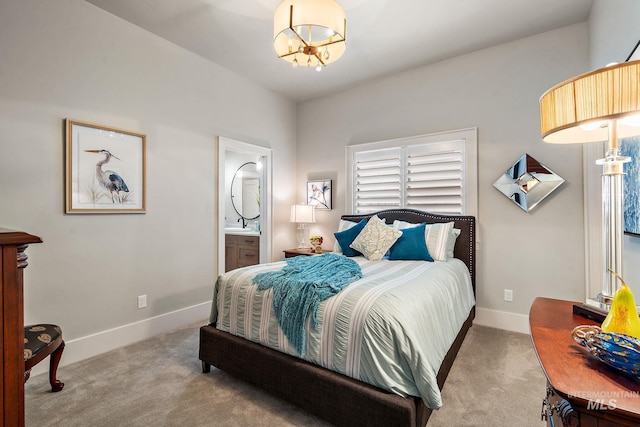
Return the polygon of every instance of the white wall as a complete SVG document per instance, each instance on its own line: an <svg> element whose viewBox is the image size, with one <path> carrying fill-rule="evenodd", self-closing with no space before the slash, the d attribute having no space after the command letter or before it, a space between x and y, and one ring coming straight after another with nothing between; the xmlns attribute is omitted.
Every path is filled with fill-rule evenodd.
<svg viewBox="0 0 640 427"><path fill-rule="evenodd" d="M637 23L640 18L640 3L636 0L617 0L613 2L605 0L595 0L589 19L589 55L590 69L600 68L612 62L623 63L640 38L640 28Z"/></svg>
<svg viewBox="0 0 640 427"><path fill-rule="evenodd" d="M587 24L582 23L452 59L433 65L381 79L337 95L298 104L298 199L304 196L304 181L321 176L334 178L334 210L319 216L310 233L331 236L345 207L345 146L400 137L473 127L478 127L479 175L479 239L477 289L478 322L507 329L528 332L528 312L534 297L541 296L584 301L584 255L582 173L582 146L544 144L540 139L538 101L543 92L560 81L585 71L588 63ZM564 178L567 182L530 213L524 212L491 185L522 153L528 153ZM514 302L503 302L504 288L513 290Z"/></svg>
<svg viewBox="0 0 640 427"><path fill-rule="evenodd" d="M274 218L274 236L291 236L274 245L274 254L293 243L287 211L294 199L295 157L295 107L294 103L81 0L0 0L0 227L18 229L43 237L44 243L28 247L29 266L25 271L25 322L49 322L61 325L67 345L63 363L138 339L206 316L216 275L216 136L221 135L273 149L273 187L278 189ZM64 215L64 144L63 121L66 117L147 134L147 214L130 215ZM148 295L148 308L139 311L136 306L137 295Z"/></svg>

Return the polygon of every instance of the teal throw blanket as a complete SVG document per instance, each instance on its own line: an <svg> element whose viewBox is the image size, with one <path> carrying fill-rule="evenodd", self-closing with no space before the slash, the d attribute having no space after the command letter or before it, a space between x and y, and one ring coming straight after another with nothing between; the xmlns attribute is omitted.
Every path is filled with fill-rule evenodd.
<svg viewBox="0 0 640 427"><path fill-rule="evenodd" d="M362 274L360 267L355 261L349 258L331 253L326 253L318 256L300 256L286 259L287 265L278 271L260 273L254 277L253 283L258 285L258 290L266 290L273 287L274 296L273 303L278 322L286 337L303 358L306 352L306 338L304 327L307 318L311 313L313 327L318 328L318 310L320 302L338 293L349 284L361 278Z"/></svg>

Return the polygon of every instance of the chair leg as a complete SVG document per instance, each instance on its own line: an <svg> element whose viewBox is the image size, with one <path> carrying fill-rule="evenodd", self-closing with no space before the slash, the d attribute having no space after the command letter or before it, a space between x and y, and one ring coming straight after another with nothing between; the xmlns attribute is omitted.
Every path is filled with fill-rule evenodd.
<svg viewBox="0 0 640 427"><path fill-rule="evenodd" d="M63 339L59 346L50 356L50 360L49 379L52 391L53 392L57 392L62 390L65 384L56 379L58 365L61 359L65 344Z"/></svg>

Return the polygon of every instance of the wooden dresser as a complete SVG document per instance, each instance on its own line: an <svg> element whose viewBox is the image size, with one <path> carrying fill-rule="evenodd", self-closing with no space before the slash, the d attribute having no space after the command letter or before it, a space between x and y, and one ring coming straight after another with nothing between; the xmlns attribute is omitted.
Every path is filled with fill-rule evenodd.
<svg viewBox="0 0 640 427"><path fill-rule="evenodd" d="M225 237L225 271L230 271L237 268L258 264L260 261L259 236L226 234Z"/></svg>
<svg viewBox="0 0 640 427"><path fill-rule="evenodd" d="M547 419L547 426L595 427L640 426L640 383L609 367L588 354L586 349L573 340L571 332L575 326L597 323L584 317L573 314L573 304L579 304L574 302L544 298L536 298L531 307L529 317L532 342L540 364L546 376L548 385L546 396L543 402L543 417Z"/></svg>
<svg viewBox="0 0 640 427"><path fill-rule="evenodd" d="M0 427L21 427L25 425L24 414L24 323L23 300L23 270L28 265L25 251L29 244L43 242L39 237L22 232L0 228L0 323L2 347L0 358L2 369L0 380L3 384L0 388L0 398L2 405L0 412Z"/></svg>

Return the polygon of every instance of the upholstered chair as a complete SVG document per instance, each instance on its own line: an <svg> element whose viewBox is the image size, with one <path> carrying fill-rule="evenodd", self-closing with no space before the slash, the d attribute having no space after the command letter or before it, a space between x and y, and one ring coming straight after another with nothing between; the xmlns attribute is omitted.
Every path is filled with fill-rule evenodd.
<svg viewBox="0 0 640 427"><path fill-rule="evenodd" d="M34 366L50 355L50 360L49 379L51 386L52 392L57 392L63 389L64 383L60 382L56 377L58 365L60 361L65 344L62 338L62 332L60 326L49 324L37 324L24 327L24 361L25 365L24 380L25 382L29 379L31 370Z"/></svg>

